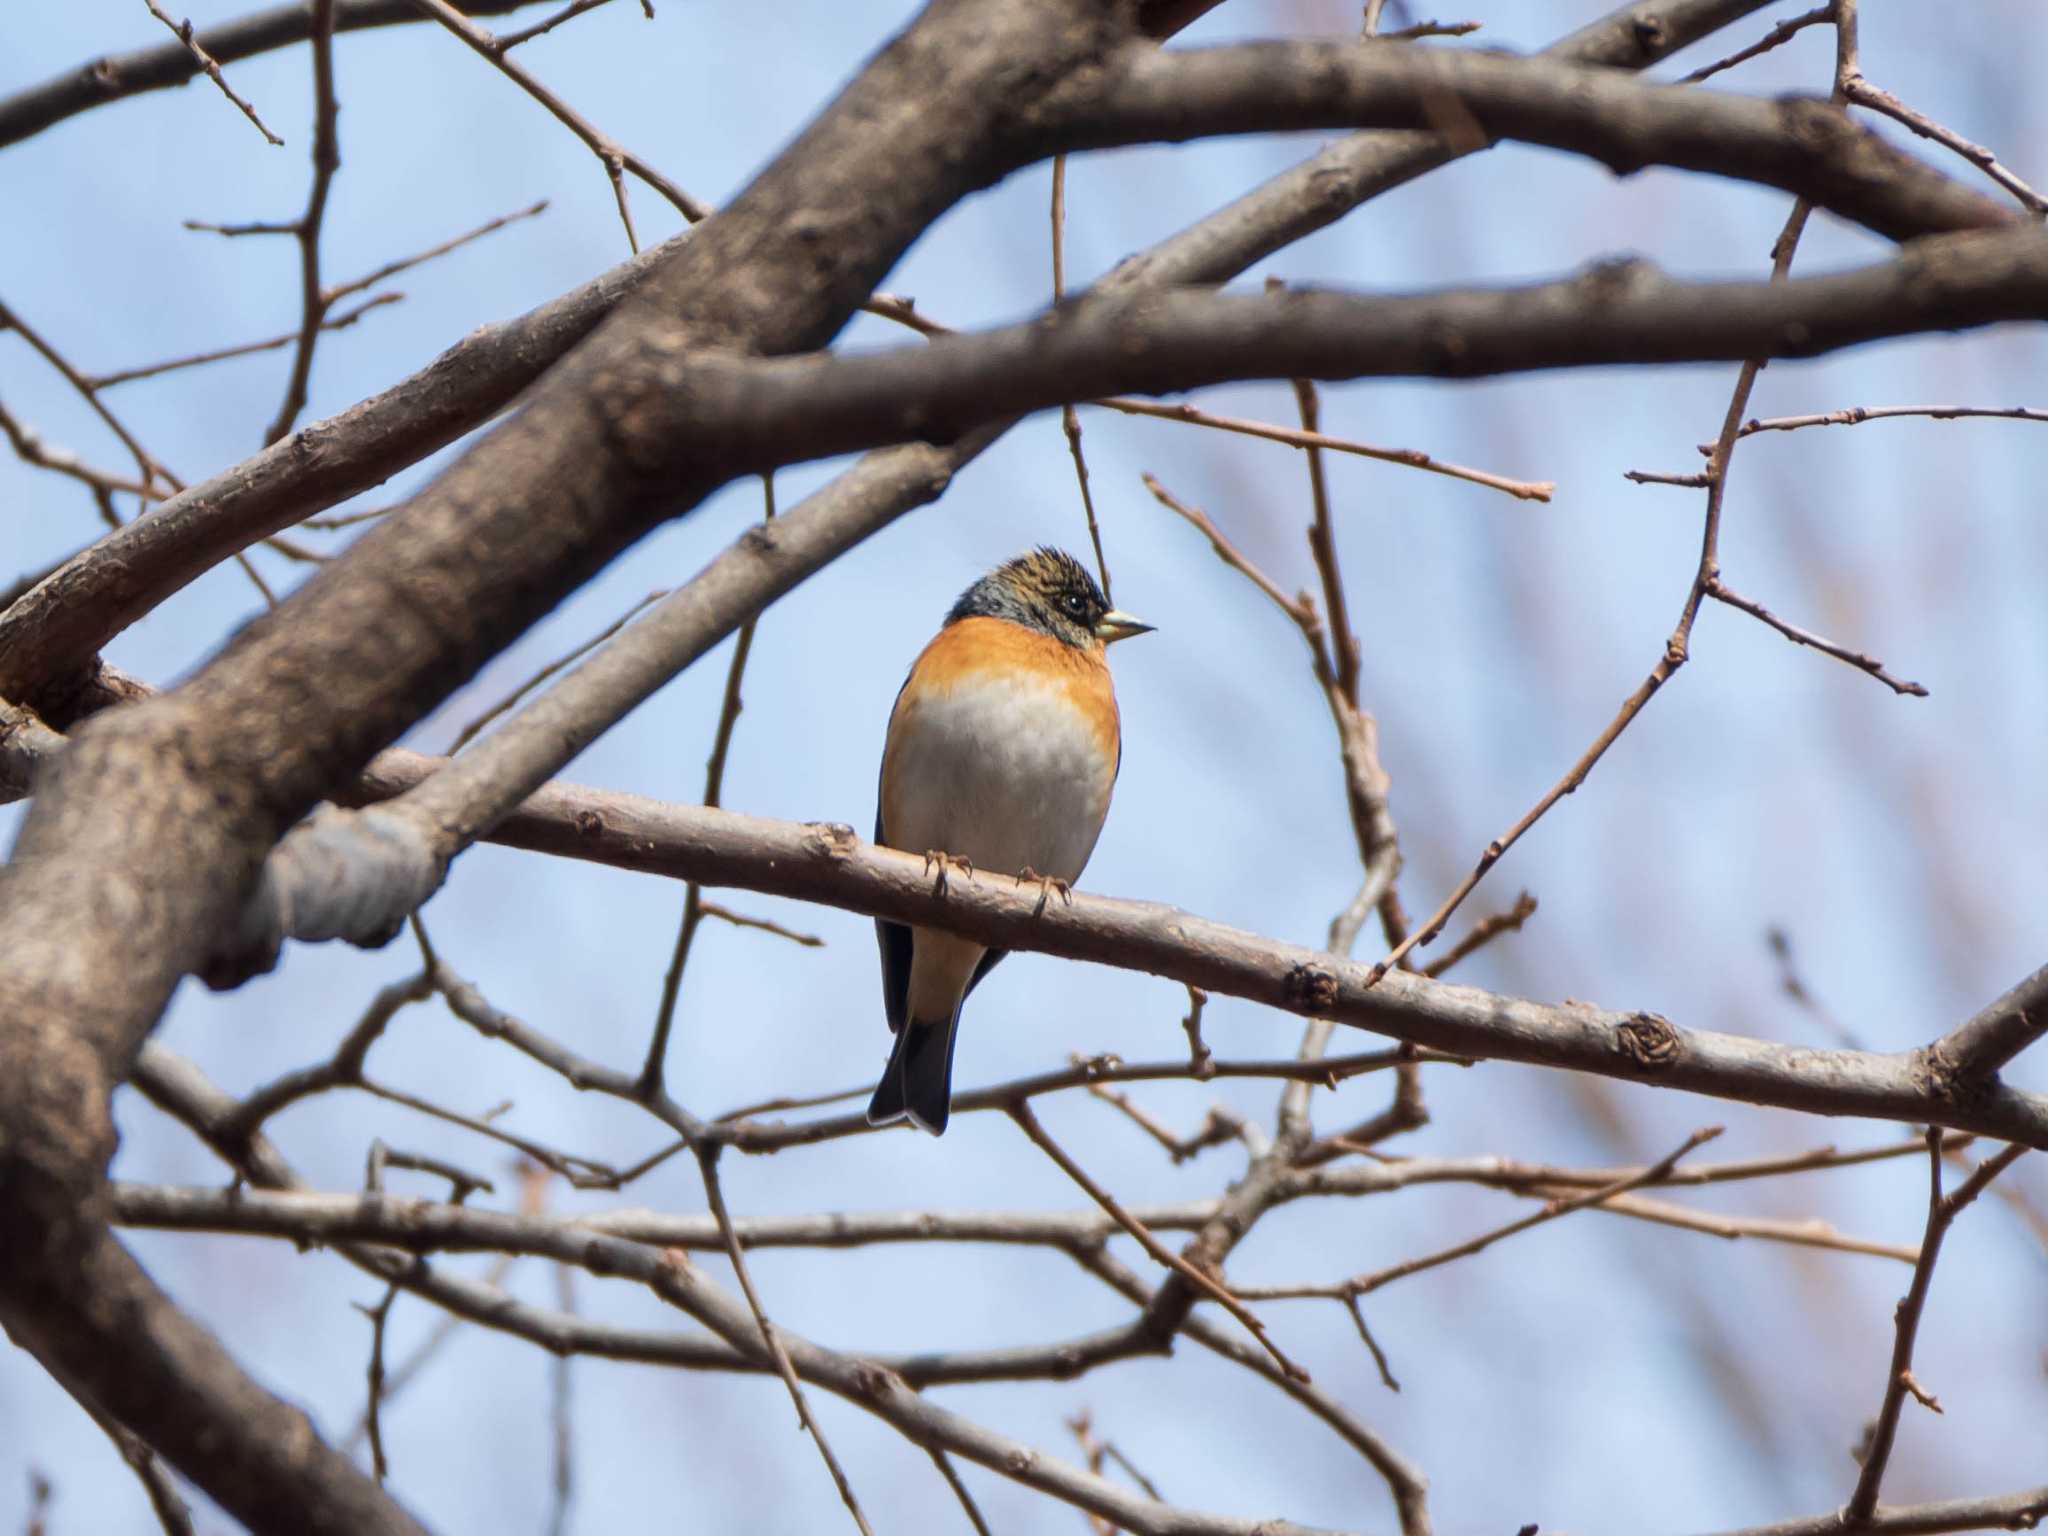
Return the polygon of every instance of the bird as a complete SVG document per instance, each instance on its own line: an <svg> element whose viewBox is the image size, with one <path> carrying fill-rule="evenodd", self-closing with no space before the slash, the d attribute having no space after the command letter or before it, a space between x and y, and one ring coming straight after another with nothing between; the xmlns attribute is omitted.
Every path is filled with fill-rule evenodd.
<svg viewBox="0 0 2048 1536"><path fill-rule="evenodd" d="M1066 891L1082 873L1104 824L1121 760L1120 718L1105 653L1109 644L1154 629L1112 606L1083 563L1064 551L1044 545L1001 564L966 588L910 669L891 710L879 778L875 843L937 860L941 884L949 862ZM947 1128L955 1037L963 1002L1006 952L942 930L877 919L885 1012L895 1040L867 1112L868 1123L881 1127L906 1121L937 1137Z"/></svg>

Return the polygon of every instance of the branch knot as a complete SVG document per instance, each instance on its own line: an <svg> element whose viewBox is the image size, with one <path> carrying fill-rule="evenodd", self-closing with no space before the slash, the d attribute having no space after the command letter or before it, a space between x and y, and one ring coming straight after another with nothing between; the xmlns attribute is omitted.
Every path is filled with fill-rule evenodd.
<svg viewBox="0 0 2048 1536"><path fill-rule="evenodd" d="M1659 1014L1638 1011L1619 1026L1617 1032L1617 1047L1645 1072L1661 1071L1674 1064L1681 1050L1681 1042L1677 1029Z"/></svg>

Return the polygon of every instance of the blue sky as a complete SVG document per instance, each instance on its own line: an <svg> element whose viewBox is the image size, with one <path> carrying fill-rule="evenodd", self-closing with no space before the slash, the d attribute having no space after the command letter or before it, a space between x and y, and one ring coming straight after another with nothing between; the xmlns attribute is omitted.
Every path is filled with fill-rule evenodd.
<svg viewBox="0 0 2048 1536"><path fill-rule="evenodd" d="M1932 689L1908 700L1723 608L1701 616L1689 664L1595 771L1486 881L1471 914L1536 893L1539 917L1459 973L1475 986L1657 1011L1685 1024L1829 1044L1779 989L1764 930L1785 927L1808 985L1871 1048L1918 1045L2041 964L2043 874L2048 428L2010 422L1900 422L1754 437L1736 455L1721 552L1731 585ZM1854 1476L1846 1451L1877 1404L1903 1265L1707 1236L1584 1214L1374 1297L1370 1315L1405 1390L1387 1394L1337 1307L1266 1306L1281 1342L1430 1475L1439 1530L1688 1531L1835 1508ZM1349 594L1419 914L1572 762L1661 653L1698 555L1700 493L1628 484L1624 470L1693 471L1726 406L1732 367L1328 388L1325 430L1559 485L1549 505L1346 457L1329 464ZM1127 743L1115 808L1084 885L1314 941L1357 882L1330 724L1292 627L1138 485L1144 470L1202 506L1287 588L1309 583L1305 467L1290 449L1088 412L1086 442L1119 602L1161 631L1114 654ZM230 78L290 143L275 150L204 84L98 109L0 154L0 295L86 368L111 369L291 328L298 276L289 244L187 233L179 221L290 218L305 199L310 69L303 49L236 64ZM607 181L585 149L451 37L422 25L341 39L342 152L323 252L334 281L546 197L548 213L395 282L407 297L321 345L309 417L329 415L415 369L472 327L521 312L626 256ZM727 780L729 805L762 815L868 823L884 718L904 669L961 586L1028 544L1086 540L1056 417L1015 429L951 489L777 605L761 622ZM1509 145L1391 194L1246 275L1386 291L1537 280L1630 251L1685 275L1760 278L1786 199L1746 186L1658 171L1624 180L1564 155ZM729 198L906 14L907 5L661 6L652 24L622 0L521 51L529 68L700 198ZM1383 1531L1392 1514L1365 1464L1284 1399L1190 1347L1069 1383L946 1389L939 1399L1064 1458L1081 1408L1179 1503ZM425 912L440 952L499 1003L604 1062L638 1063L681 903L666 883L479 847ZM809 1532L845 1516L776 1385L579 1362L577 1531L660 1517L690 1528ZM669 1071L699 1112L870 1081L887 1050L869 924L851 914L735 894L730 904L825 936L816 952L713 925L691 959ZM1989 1200L1953 1233L1923 1335L1921 1372L1948 1412L1907 1418L1886 1495L1899 1501L2005 1490L2041 1478L2048 1263L2013 1211ZM1125 1305L1056 1256L912 1248L760 1256L754 1271L780 1323L853 1351L1025 1343L1115 1323ZM1702 1124L1728 1125L1713 1157L1894 1140L1899 1127L1827 1123L1516 1067L1430 1076L1432 1123L1399 1151L1583 1163L1657 1156ZM548 1497L546 1357L471 1329L389 1413L396 1491L443 1530L536 1528ZM337 1260L267 1243L136 1234L133 1246L257 1373L339 1435L359 1412L372 1283ZM1086 1204L1001 1116L961 1117L943 1143L897 1134L725 1165L736 1212ZM1865 6L1868 76L2043 181L2045 39L2022 0L1960 8ZM1178 1054L1184 993L1155 978L1019 955L967 1010L957 1081L982 1085L1108 1049L1136 1061ZM325 1054L410 952L305 949L231 996L182 989L160 1037L237 1091ZM1300 135L1091 156L1069 169L1069 282L1077 286L1314 150ZM569 1091L428 1007L405 1014L371 1059L376 1074L558 1145L624 1161L663 1141L634 1111ZM1767 369L1752 415L1910 403L2041 404L2042 335L2012 327ZM1048 169L1039 167L963 204L912 250L886 285L953 325L999 324L1046 302ZM1450 1186L1273 1214L1230 1264L1244 1283L1334 1279L1442 1246L1519 1213L1509 1196ZM712 557L759 513L759 486L739 485L640 543L409 738L432 750L512 683ZM0 1361L0 1521L40 1466L57 1481L53 1531L146 1529L138 1489L85 1418L18 1352ZM284 387L283 354L127 385L108 397L157 455L191 481L252 453ZM576 760L570 778L686 802L699 794L728 652L722 648ZM1701 1208L1828 1220L1855 1236L1912 1243L1924 1216L1924 1167L1913 1161L1703 1194ZM355 1188L369 1136L502 1170L500 1151L362 1096L318 1100L273 1127L286 1154L321 1188ZM1215 1194L1243 1162L1230 1148L1176 1170L1106 1105L1070 1094L1040 1112L1073 1153L1129 1201ZM0 20L0 94L164 34L141 7L19 7ZM942 1528L960 1518L921 1451L828 1398L822 1418L880 1529ZM197 665L260 600L232 566L199 581L113 645L112 661L165 685ZM0 581L78 548L98 525L80 488L0 458ZM117 445L16 338L0 335L0 398L52 441L115 464ZM181 1131L124 1094L120 1177L209 1184L220 1168ZM1187 40L1346 31L1355 5L1232 0ZM1758 95L1825 85L1831 44L1822 28L1718 83ZM1604 7L1503 3L1471 9L1489 46L1538 47ZM1274 1089L1246 1083L1149 1087L1141 1101L1186 1128L1215 1101L1270 1120ZM1208 1039L1231 1056L1292 1050L1297 1021L1219 998ZM1080 1516L968 1471L998 1530L1071 1531ZM1880 258L1881 241L1820 217L1800 250L1801 273ZM582 1278L591 1314L676 1326L657 1302ZM1284 384L1205 393L1214 411L1290 421ZM695 1171L671 1164L625 1202L700 1211ZM1386 1091L1374 1078L1318 1100L1319 1125L1364 1118ZM1672 78L1791 12L1777 5L1658 72ZM633 189L643 241L680 224L648 188ZM435 1316L402 1299L391 1325L401 1355ZM554 1279L528 1260L507 1284L552 1306ZM830 475L828 464L779 476L784 506ZM422 483L445 455L361 499L380 506ZM900 345L900 331L862 318L846 345ZM2048 1176L2022 1162L2010 1179L2042 1201ZM303 570L257 552L267 578L289 587ZM2038 1051L2012 1078L2048 1089ZM239 7L191 4L202 27Z"/></svg>

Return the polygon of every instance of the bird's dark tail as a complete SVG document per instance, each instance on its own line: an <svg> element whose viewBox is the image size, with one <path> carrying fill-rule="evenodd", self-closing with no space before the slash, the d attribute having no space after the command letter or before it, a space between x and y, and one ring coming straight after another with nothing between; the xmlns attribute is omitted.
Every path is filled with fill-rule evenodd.
<svg viewBox="0 0 2048 1536"><path fill-rule="evenodd" d="M869 1124L884 1127L905 1119L934 1136L944 1134L949 1118L950 1084L958 1011L939 1023L911 1020L897 1035L889 1060L866 1113Z"/></svg>

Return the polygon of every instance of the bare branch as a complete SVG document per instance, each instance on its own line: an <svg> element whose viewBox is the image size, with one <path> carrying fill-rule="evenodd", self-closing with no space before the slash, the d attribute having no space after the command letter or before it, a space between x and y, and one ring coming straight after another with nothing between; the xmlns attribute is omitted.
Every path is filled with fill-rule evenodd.
<svg viewBox="0 0 2048 1536"><path fill-rule="evenodd" d="M2048 213L2048 201L1994 157L1988 149L1969 140L1907 106L1895 96L1872 84L1858 73L1846 83L1846 96L1856 105L1875 110L1909 128L1915 134L1939 144L1965 159L2006 190L2032 214Z"/></svg>
<svg viewBox="0 0 2048 1536"><path fill-rule="evenodd" d="M1812 26L1832 22L1835 8L1831 1L1808 12L1779 22L1757 42L1682 77L1678 83L1682 85L1696 84L1782 45L1803 30Z"/></svg>
<svg viewBox="0 0 2048 1536"><path fill-rule="evenodd" d="M1951 180L1851 122L1838 105L1791 99L1768 103L1685 86L1647 85L1610 70L1455 50L1364 48L1340 41L1290 41L1171 51L1134 47L1102 78L1075 82L1049 104L1042 153L1239 133L1341 128L1429 128L1448 104L1474 120L1486 138L1513 138L1586 155L1625 175L1654 164L1752 180L1793 193L1890 238L2001 227L2016 221L2011 210Z"/></svg>
<svg viewBox="0 0 2048 1536"><path fill-rule="evenodd" d="M742 1244L735 1234L716 1168L718 1148L708 1147L699 1150L698 1162L711 1213L719 1228L726 1252L754 1318L762 1345L768 1350L795 1406L800 1424L811 1436L847 1510L863 1536L872 1536L872 1531L842 1467L811 1412L784 1344L764 1310L746 1264Z"/></svg>
<svg viewBox="0 0 2048 1536"><path fill-rule="evenodd" d="M183 369L287 347L298 341L300 333L296 331L258 341L239 344L94 376L90 381L95 389L102 389ZM342 313L326 315L320 321L320 330L330 332L350 328L372 310L402 301L405 296L397 292L384 292Z"/></svg>
<svg viewBox="0 0 2048 1536"><path fill-rule="evenodd" d="M413 5L458 37L520 87L581 140L599 160L611 182L628 241L636 255L639 250L623 177L629 171L663 196L691 223L702 221L711 211L639 156L626 150L598 129L507 54L511 45L477 24L446 0L412 0Z"/></svg>
<svg viewBox="0 0 2048 1536"><path fill-rule="evenodd" d="M1062 407L1061 424L1075 470L1097 571L1105 598L1111 595L1111 583L1082 446L1082 430L1078 414L1070 402ZM1057 306L1066 295L1064 244L1067 156L1060 155L1053 158L1051 204L1051 240L1053 301Z"/></svg>
<svg viewBox="0 0 2048 1536"><path fill-rule="evenodd" d="M176 21L152 0L144 0L149 12L176 35L198 65L214 83L222 94L242 112L272 146L282 147L285 141L273 133L263 121L253 106L230 87L219 64L195 38L193 23L188 19L181 23Z"/></svg>
<svg viewBox="0 0 2048 1536"><path fill-rule="evenodd" d="M321 280L320 244L328 196L340 162L337 128L338 107L333 72L333 34L336 0L312 0L312 46L314 82L313 177L306 209L292 228L300 249L302 315L296 350L283 402L265 434L264 446L273 445L290 432L307 399L313 355L329 302Z"/></svg>
<svg viewBox="0 0 2048 1536"><path fill-rule="evenodd" d="M728 473L751 475L794 461L901 441L950 441L992 421L1123 390L1161 393L1253 378L1479 377L1553 368L1815 356L1878 339L2036 318L2048 304L2048 234L2029 228L1916 242L1894 259L1828 276L1764 283L1682 283L1634 260L1605 264L1573 279L1535 287L1380 298L1299 290L1257 295L1189 291L1093 298L1040 321L993 331L942 337L922 346L818 359L704 359L676 367L648 411L669 440L686 431L716 431Z"/></svg>
<svg viewBox="0 0 2048 1536"><path fill-rule="evenodd" d="M1833 412L1750 420L1741 427L1738 435L1744 437L1765 431L1786 431L1815 426L1860 424L1867 421L1915 417L1943 420L1990 418L2048 423L2048 410L2027 407L1997 408L1954 406L1899 406L1895 407L1855 407ZM1711 452L1712 445L1702 444L1701 452Z"/></svg>
<svg viewBox="0 0 2048 1536"><path fill-rule="evenodd" d="M25 700L52 680L74 676L117 633L232 553L381 482L395 469L444 447L497 412L594 327L675 248L666 242L530 313L463 338L424 370L326 422L315 423L239 465L166 500L150 517L135 520L74 558L0 615L0 695Z"/></svg>
<svg viewBox="0 0 2048 1536"><path fill-rule="evenodd" d="M1088 403L1126 414L1142 415L1256 437L1303 449L1320 448L1403 465L1499 490L1518 499L1548 502L1556 490L1554 481L1522 481L1441 461L1416 450L1379 448L1353 440L1210 413L1185 404L1175 405L1112 396Z"/></svg>
<svg viewBox="0 0 2048 1536"><path fill-rule="evenodd" d="M1951 1500L1907 1506L1878 1506L1859 1523L1845 1528L1843 1513L1837 1509L1820 1515L1721 1533L1717 1536L1841 1536L1849 1529L1861 1536L1937 1536L1941 1533L2003 1529L2026 1530L2048 1517L2048 1485L2003 1496Z"/></svg>
<svg viewBox="0 0 2048 1536"><path fill-rule="evenodd" d="M1896 678L1874 657L1858 652L1783 620L1759 603L1736 592L1717 576L1707 583L1706 594L1718 601L1752 615L1796 644L1816 649L1870 675L1900 696L1928 697L1930 691L1920 683Z"/></svg>
<svg viewBox="0 0 2048 1536"><path fill-rule="evenodd" d="M1299 1381L1310 1381L1309 1373L1279 1350L1256 1315L1224 1284L1164 1246L1160 1241L1094 1180L1046 1133L1027 1103L1019 1102L1009 1110L1021 1130L1155 1259L1226 1309L1255 1337L1287 1375Z"/></svg>
<svg viewBox="0 0 2048 1536"><path fill-rule="evenodd" d="M1537 911L1538 903L1527 891L1520 893L1511 909L1482 918L1467 934L1430 964L1422 968L1422 974L1433 979L1440 977L1460 962L1504 933L1518 932Z"/></svg>
<svg viewBox="0 0 2048 1536"><path fill-rule="evenodd" d="M0 148L24 140L73 115L141 93L183 85L203 71L191 48L182 42L92 60L64 71L45 82L0 101ZM197 31L192 42L221 65L306 41L312 33L312 12L304 2L281 5ZM337 33L414 22L421 19L410 0L336 0L334 28ZM499 14L520 8L532 0L465 0L465 10L476 15Z"/></svg>
<svg viewBox="0 0 2048 1536"><path fill-rule="evenodd" d="M1991 1079L2012 1059L2048 1032L2048 966L2043 967L1928 1048L1928 1058L1937 1071L1964 1090Z"/></svg>
<svg viewBox="0 0 2048 1536"><path fill-rule="evenodd" d="M1438 1252L1331 1285L1252 1287L1243 1292L1252 1299L1279 1299L1316 1297L1353 1298L1366 1295L1392 1282L1473 1255L1506 1238L1590 1206L1596 1206L1664 1176L1684 1155L1721 1134L1722 1127L1708 1127L1696 1132L1660 1162L1595 1189L1551 1201L1535 1213Z"/></svg>
<svg viewBox="0 0 2048 1536"><path fill-rule="evenodd" d="M1931 1189L1929 1211L1919 1259L1909 1291L1898 1305L1894 1343L1882 1406L1867 1443L1860 1476L1842 1517L1851 1529L1863 1528L1876 1512L1878 1494L1893 1445L1901 1409L1907 1395L1923 1396L1911 1374L1915 1341L1944 1237L1956 1218L2002 1172L2028 1150L2025 1146L2010 1145L1986 1160L1953 1193L1943 1196L1939 1132L1931 1128L1927 1134Z"/></svg>
<svg viewBox="0 0 2048 1536"><path fill-rule="evenodd" d="M1528 1061L1749 1102L1950 1127L2048 1147L2048 1099L1995 1084L1984 1096L1950 1100L1904 1058L1877 1052L1819 1051L1677 1027L1656 1014L1526 1002L1394 973L1374 983L1371 968L1250 934L1163 906L1084 895L1037 910L1036 891L1005 878L954 875L944 896L934 896L921 859L862 843L846 826L784 823L557 784L538 793L492 831L491 841L648 872L817 901L901 922L941 927L1002 948L1034 950L1149 972L1210 991L1367 1028L1456 1056ZM436 761L395 751L384 754L364 787L389 795L427 778Z"/></svg>

